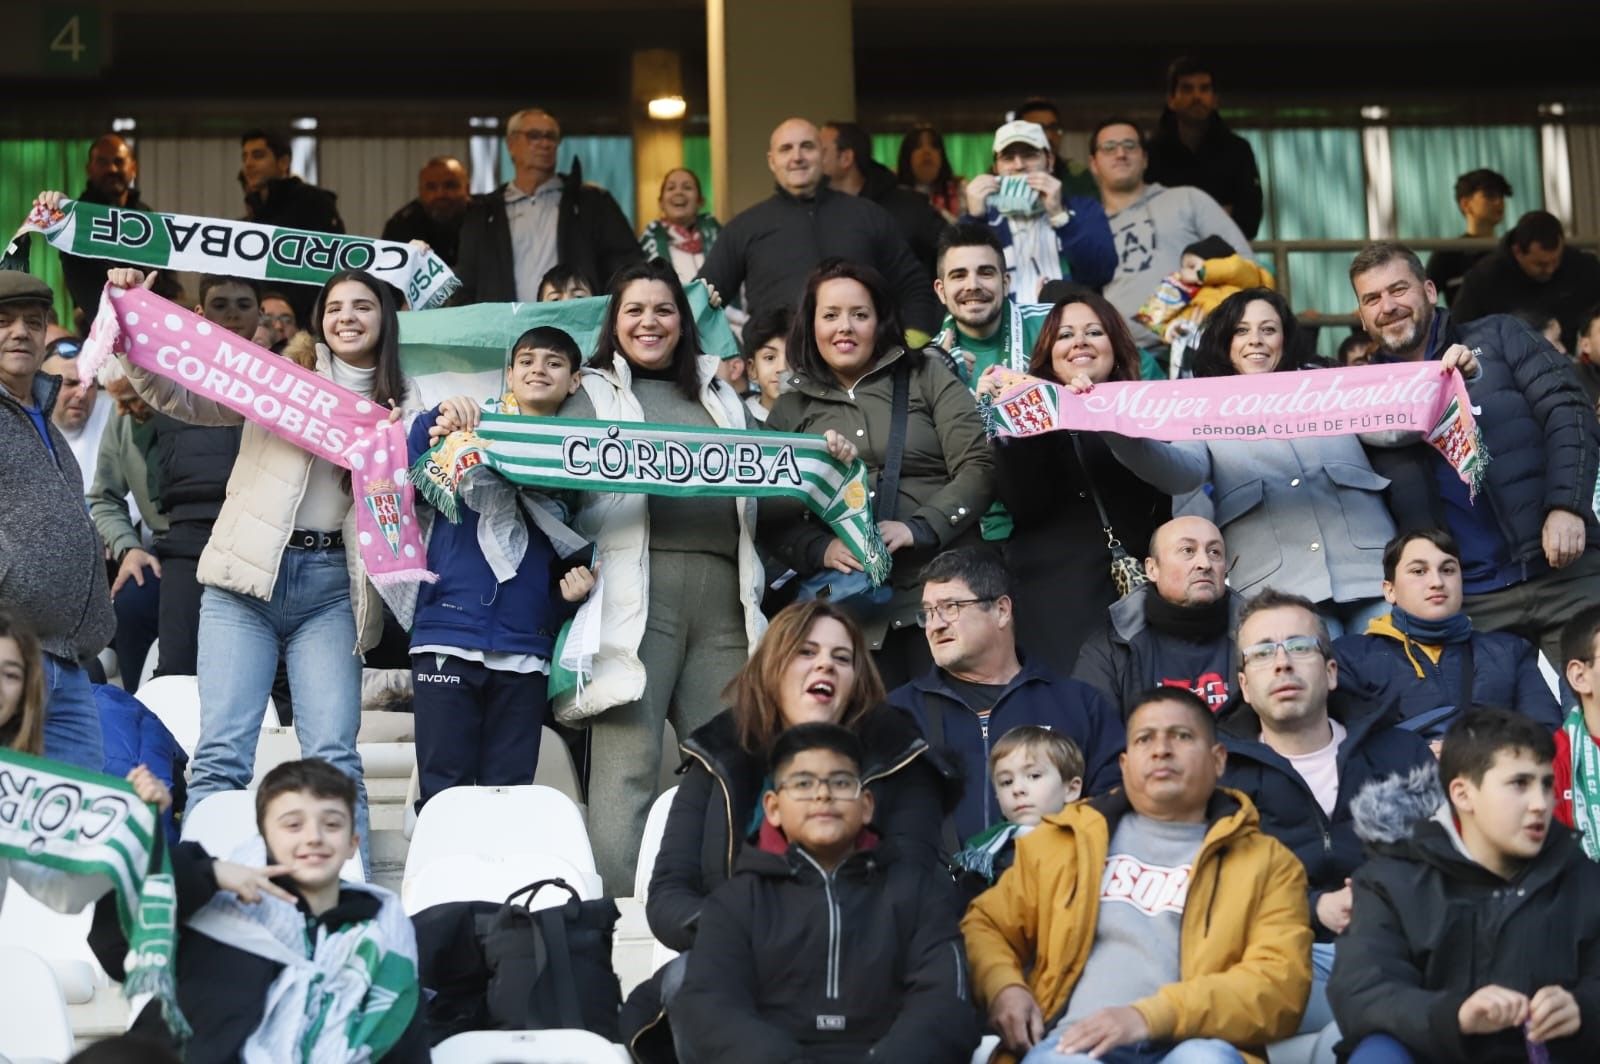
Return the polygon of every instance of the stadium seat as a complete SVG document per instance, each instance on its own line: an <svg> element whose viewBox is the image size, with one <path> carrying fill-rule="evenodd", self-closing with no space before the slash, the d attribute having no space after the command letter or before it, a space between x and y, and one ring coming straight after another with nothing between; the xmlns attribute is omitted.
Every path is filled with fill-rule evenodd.
<svg viewBox="0 0 1600 1064"><path fill-rule="evenodd" d="M559 734L551 728L543 727L538 762L536 766L534 781L536 785L553 788L568 797L581 811L583 807L582 794L577 772L569 749ZM404 834L408 840L414 835L416 817L414 806L420 795L420 782L418 773L414 767L406 798Z"/></svg>
<svg viewBox="0 0 1600 1064"><path fill-rule="evenodd" d="M264 726L260 731L255 755L254 772L249 787L253 791L268 772L279 765L291 761L299 760L302 756L299 740L292 727Z"/></svg>
<svg viewBox="0 0 1600 1064"><path fill-rule="evenodd" d="M160 719L192 760L200 736L201 708L197 677L172 675L152 678L141 684L135 696ZM279 727L280 721L275 705L269 697L265 709L262 727Z"/></svg>
<svg viewBox="0 0 1600 1064"><path fill-rule="evenodd" d="M530 785L504 788L451 787L432 797L417 819L406 862L403 884L409 883L418 871L434 862L474 855L500 860L517 853L547 854L565 859L577 868L587 882L578 888L589 897L602 897L602 887L580 810L570 798L549 786Z"/></svg>
<svg viewBox="0 0 1600 1064"><path fill-rule="evenodd" d="M678 787L674 786L660 793L653 803L647 817L636 866L634 897L641 905L645 903L650 880L670 809Z"/></svg>
<svg viewBox="0 0 1600 1064"><path fill-rule="evenodd" d="M580 1062L596 1064L607 1061L627 1062L629 1057L625 1049L588 1030L557 1030L531 1031L473 1031L456 1035L433 1047L432 1064L551 1064L555 1062Z"/></svg>
<svg viewBox="0 0 1600 1064"><path fill-rule="evenodd" d="M577 867L562 858L546 854L519 853L500 858L479 855L461 856L431 863L404 882L402 897L403 906L408 915L413 915L431 906L447 902L476 900L502 902L517 891L533 883L548 879L561 879L576 889L582 899L591 900L597 897L589 880ZM571 898L571 894L556 887L546 887L536 893L533 908L562 905Z"/></svg>
<svg viewBox="0 0 1600 1064"><path fill-rule="evenodd" d="M971 1059L971 1064L986 1064L1000 1046L1000 1038L996 1035L985 1035L980 1042Z"/></svg>
<svg viewBox="0 0 1600 1064"><path fill-rule="evenodd" d="M73 1033L62 992L44 959L24 947L7 945L0 948L0 1059L63 1062L73 1055Z"/></svg>
<svg viewBox="0 0 1600 1064"><path fill-rule="evenodd" d="M86 1004L100 988L109 986L110 981L86 942L93 919L93 904L74 914L60 913L36 900L18 885L13 884L6 890L3 906L0 910L0 944L26 950L45 960L54 972L60 991L70 1005Z"/></svg>
<svg viewBox="0 0 1600 1064"><path fill-rule="evenodd" d="M227 859L243 844L257 835L254 790L216 792L188 810L182 821L182 840L200 843L212 857ZM365 882L365 874L360 854L358 851L341 869L342 879L354 882Z"/></svg>

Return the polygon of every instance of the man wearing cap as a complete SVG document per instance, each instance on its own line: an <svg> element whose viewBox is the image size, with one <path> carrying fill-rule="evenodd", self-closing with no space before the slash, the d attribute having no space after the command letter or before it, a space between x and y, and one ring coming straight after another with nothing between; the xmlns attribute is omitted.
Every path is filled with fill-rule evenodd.
<svg viewBox="0 0 1600 1064"><path fill-rule="evenodd" d="M105 647L116 629L99 540L85 504L83 477L66 437L50 422L62 379L40 371L45 354L47 313L54 296L48 285L26 273L0 270L0 440L0 482L6 485L6 505L0 508L0 606L36 630L45 652L45 756L96 771L102 769L102 739L89 681L80 663Z"/></svg>
<svg viewBox="0 0 1600 1064"><path fill-rule="evenodd" d="M1455 200L1467 226L1461 238L1492 239L1505 214L1506 200L1513 195L1512 187L1505 177L1492 169L1480 168L1461 175L1456 181L1454 189ZM1439 250L1430 255L1426 265L1426 276L1434 285L1447 304L1453 306L1466 273L1479 261L1491 253L1487 250Z"/></svg>
<svg viewBox="0 0 1600 1064"><path fill-rule="evenodd" d="M1033 122L1015 119L999 127L993 140L994 173L976 176L967 184L965 221L985 223L994 229L1003 246L1009 284L1019 302L1035 303L1045 282L1066 278L1098 290L1112 279L1118 261L1103 207L1088 196L1063 196L1062 183L1053 173L1054 159L1044 128Z"/></svg>

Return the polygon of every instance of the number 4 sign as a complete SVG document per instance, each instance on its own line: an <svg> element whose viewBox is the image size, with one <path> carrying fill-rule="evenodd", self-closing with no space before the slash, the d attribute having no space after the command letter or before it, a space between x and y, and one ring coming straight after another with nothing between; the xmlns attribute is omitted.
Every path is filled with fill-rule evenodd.
<svg viewBox="0 0 1600 1064"><path fill-rule="evenodd" d="M42 8L40 24L43 38L45 72L52 74L78 74L90 76L99 74L104 62L99 5L90 3L69 5L52 5Z"/></svg>

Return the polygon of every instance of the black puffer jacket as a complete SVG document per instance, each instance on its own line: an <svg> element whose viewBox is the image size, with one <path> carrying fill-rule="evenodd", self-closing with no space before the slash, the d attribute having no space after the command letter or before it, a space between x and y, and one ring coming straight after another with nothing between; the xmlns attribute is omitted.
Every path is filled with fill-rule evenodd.
<svg viewBox="0 0 1600 1064"><path fill-rule="evenodd" d="M1435 763L1431 750L1421 737L1394 726L1397 716L1392 708L1354 699L1336 690L1330 693L1329 713L1348 730L1337 752L1338 791L1332 814L1325 814L1305 781L1289 761L1260 741L1260 721L1254 710L1241 700L1222 712L1218 721L1219 735L1229 754L1221 784L1246 793L1260 812L1261 829L1291 849L1306 869L1313 929L1319 941L1332 941L1334 935L1316 919L1316 902L1325 891L1339 890L1364 859L1351 811L1351 802L1367 783Z"/></svg>
<svg viewBox="0 0 1600 1064"><path fill-rule="evenodd" d="M645 913L652 933L663 945L681 952L694 945L698 916L708 894L730 877L761 797L765 774L764 758L740 747L731 710L723 712L679 743L685 759L680 786L673 800L649 887ZM856 728L868 756L862 774L875 799L874 831L899 849L905 858L931 869L944 869L938 852L943 817L959 795L955 771L930 749L910 717L890 707L880 707L869 712Z"/></svg>
<svg viewBox="0 0 1600 1064"><path fill-rule="evenodd" d="M1531 996L1544 986L1559 985L1574 995L1582 1016L1577 1035L1546 1043L1553 1064L1576 1064L1600 1059L1600 882L1600 866L1586 858L1571 831L1554 822L1540 854L1508 881L1463 855L1454 825L1434 816L1445 801L1432 765L1367 789L1354 804L1357 827L1373 856L1354 876L1353 919L1340 941L1327 995L1347 1051L1368 1034L1386 1033L1402 1042L1420 1061L1525 1064L1531 1057L1519 1026L1492 1035L1463 1036L1458 1025L1459 1006L1477 989L1493 984Z"/></svg>
<svg viewBox="0 0 1600 1064"><path fill-rule="evenodd" d="M876 203L889 213L905 237L912 252L923 268L930 283L934 277L937 243L946 225L945 221L925 195L899 185L896 174L880 163L869 159L862 166L865 183L860 195Z"/></svg>
<svg viewBox="0 0 1600 1064"><path fill-rule="evenodd" d="M1476 353L1481 373L1467 385L1490 458L1477 505L1487 505L1514 560L1525 568L1524 579L1544 569L1542 528L1549 511L1563 510L1583 517L1587 530L1587 550L1600 550L1600 527L1592 508L1600 455L1600 427L1568 360L1516 318L1497 314L1459 325L1445 309L1437 311L1425 358L1438 360L1452 344L1461 343ZM1421 529L1448 527L1434 471L1443 459L1429 444L1417 443L1399 449L1368 447L1374 470L1391 481L1385 496L1400 533Z"/></svg>
<svg viewBox="0 0 1600 1064"><path fill-rule="evenodd" d="M242 430L239 426L212 427L192 425L156 412L152 417L153 437L151 460L154 493L162 512L169 519L169 529L157 542L159 556L198 559L210 536L210 532L225 499L227 484L239 450Z"/></svg>

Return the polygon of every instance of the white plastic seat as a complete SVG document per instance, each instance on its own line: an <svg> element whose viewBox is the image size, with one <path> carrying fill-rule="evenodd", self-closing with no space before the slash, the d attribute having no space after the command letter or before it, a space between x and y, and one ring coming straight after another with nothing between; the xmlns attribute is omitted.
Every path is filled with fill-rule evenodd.
<svg viewBox="0 0 1600 1064"><path fill-rule="evenodd" d="M589 1031L559 1029L534 1031L473 1031L452 1036L432 1049L432 1064L601 1064L608 1061L627 1062L629 1058L626 1050Z"/></svg>
<svg viewBox="0 0 1600 1064"><path fill-rule="evenodd" d="M581 811L583 807L582 794L577 772L569 750L559 733L547 726L542 729L538 761L535 769L534 784L557 790L570 799ZM403 833L408 840L413 837L416 823L415 804L420 796L420 775L413 752L413 764L405 802Z"/></svg>
<svg viewBox="0 0 1600 1064"><path fill-rule="evenodd" d="M47 962L32 951L16 946L0 946L0 1057L14 1060L65 1061L73 1054L73 1034L64 998Z"/></svg>
<svg viewBox="0 0 1600 1064"><path fill-rule="evenodd" d="M0 944L27 950L44 960L53 971L60 990L68 1003L76 1005L88 1003L98 990L111 982L87 943L93 917L93 904L74 914L61 913L39 902L18 885L13 884L6 890L3 906L0 910Z"/></svg>
<svg viewBox="0 0 1600 1064"><path fill-rule="evenodd" d="M201 704L197 676L168 675L150 678L142 683L134 696L155 714L169 730L192 761L200 737L201 723ZM276 707L269 696L265 709L262 727L279 727L280 721Z"/></svg>
<svg viewBox="0 0 1600 1064"><path fill-rule="evenodd" d="M985 1035L981 1040L971 1059L971 1064L988 1064L988 1062L1000 1045L1000 1038L996 1035Z"/></svg>
<svg viewBox="0 0 1600 1064"><path fill-rule="evenodd" d="M590 882L578 868L562 858L553 855L521 853L499 858L477 855L462 856L431 863L406 880L402 889L402 903L407 914L412 915L436 904L458 901L504 901L515 892L533 883L548 879L561 879L573 887L585 901L597 897ZM531 907L540 908L563 904L571 899L571 893L554 886L539 889Z"/></svg>
<svg viewBox="0 0 1600 1064"><path fill-rule="evenodd" d="M646 902L649 883L660 847L671 805L678 787L674 786L657 796L648 813L637 861L634 891L634 896L641 905Z"/></svg>
<svg viewBox="0 0 1600 1064"><path fill-rule="evenodd" d="M213 793L188 810L183 818L181 838L185 841L199 842L213 858L228 859L238 848L258 834L255 819L255 792L242 790ZM364 868L359 851L341 868L341 879L354 882L365 882Z"/></svg>
<svg viewBox="0 0 1600 1064"><path fill-rule="evenodd" d="M501 859L517 853L546 854L563 858L577 868L587 882L578 888L593 897L602 897L602 886L580 810L572 800L551 787L531 785L504 788L452 787L433 796L418 817L407 857L403 883L408 883L418 871L432 863L470 855Z"/></svg>
<svg viewBox="0 0 1600 1064"><path fill-rule="evenodd" d="M265 726L260 730L254 761L253 775L248 788L252 791L259 786L263 778L274 768L283 763L299 760L302 755L301 746L293 727Z"/></svg>

